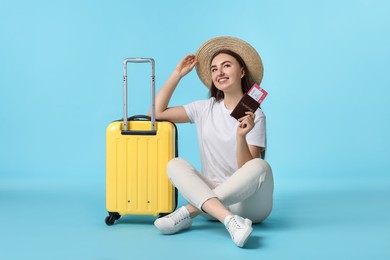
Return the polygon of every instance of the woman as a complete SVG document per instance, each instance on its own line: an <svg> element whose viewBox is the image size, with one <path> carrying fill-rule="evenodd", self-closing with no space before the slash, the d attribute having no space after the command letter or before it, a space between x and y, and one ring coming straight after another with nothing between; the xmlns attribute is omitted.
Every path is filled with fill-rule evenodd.
<svg viewBox="0 0 390 260"><path fill-rule="evenodd" d="M258 223L264 220L270 213L272 208L273 186L273 178L271 168L264 160L260 159L261 152L265 149L265 116L259 107L255 113L247 112L245 116L237 120L230 116L231 112L245 93L256 83L260 84L263 74L263 68L261 60L255 49L247 43L237 38L229 37L218 37L208 41L201 46L195 55L191 54L187 55L181 60L156 97L156 118L177 123L191 122L196 124L200 147L202 167L202 175L183 158L175 158L168 163L167 170L170 180L189 203L172 213L155 221L155 226L164 234L172 234L190 228L193 218L201 214L208 218L216 219L223 223L229 232L234 243L242 248L252 232L252 221ZM210 99L197 101L184 106L168 107L169 102L174 91L181 79L191 71L195 66L198 74L203 83L210 89Z"/></svg>

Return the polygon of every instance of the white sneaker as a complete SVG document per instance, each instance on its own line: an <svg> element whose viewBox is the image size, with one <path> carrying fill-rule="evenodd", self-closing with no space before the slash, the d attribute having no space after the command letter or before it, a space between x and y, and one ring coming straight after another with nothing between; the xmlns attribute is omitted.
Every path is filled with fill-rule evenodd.
<svg viewBox="0 0 390 260"><path fill-rule="evenodd" d="M173 234L186 229L190 228L192 224L192 219L190 218L190 214L187 209L183 206L182 207L178 209L172 213L164 217L159 218L155 220L154 224L162 233L167 235L169 234Z"/></svg>
<svg viewBox="0 0 390 260"><path fill-rule="evenodd" d="M224 221L224 224L226 228L229 232L234 243L239 247L243 247L253 230L252 225L252 221L248 219L245 219L237 215L230 215L232 216L227 216Z"/></svg>

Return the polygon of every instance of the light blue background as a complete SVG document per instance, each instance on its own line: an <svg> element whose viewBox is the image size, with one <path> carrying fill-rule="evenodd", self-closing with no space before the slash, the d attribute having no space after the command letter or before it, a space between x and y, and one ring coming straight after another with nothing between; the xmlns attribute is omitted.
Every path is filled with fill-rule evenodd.
<svg viewBox="0 0 390 260"><path fill-rule="evenodd" d="M156 61L156 81L158 90L181 58L188 53L194 53L201 44L210 38L223 35L239 37L251 43L258 51L263 60L265 72L262 86L270 93L262 105L267 117L268 144L267 159L273 168L276 183L275 197L288 208L289 193L303 198L319 196L324 202L329 194L322 196L314 191L335 189L341 193L349 188L351 200L357 199L354 210L363 211L368 204L372 207L390 187L389 147L390 143L389 101L390 19L390 2L385 0L317 1L302 0L292 1L113 1L72 0L64 1L12 1L0 0L0 200L3 213L17 209L18 202L27 196L19 194L45 190L47 197L88 190L77 199L89 199L101 215L97 214L99 224L103 224L104 215L105 155L105 128L112 121L122 117L122 59L129 57L153 57ZM129 66L130 114L145 114L148 108L149 96L149 65ZM172 100L172 105L185 104L194 100L207 98L207 92L194 71L182 81ZM199 166L199 158L194 128L190 125L179 125L179 154ZM377 217L389 216L389 204L382 201L378 207L368 211L379 213ZM368 187L385 192L371 199L361 193ZM7 229L4 214L0 226L10 233L14 233L18 222L13 220ZM385 240L390 236L378 227L371 234ZM26 211L23 220L27 222L34 203ZM340 201L334 191L334 201ZM388 249L382 257L390 255ZM306 205L316 205L314 200ZM81 221L89 222L88 216ZM156 235L151 229L150 236Z"/></svg>

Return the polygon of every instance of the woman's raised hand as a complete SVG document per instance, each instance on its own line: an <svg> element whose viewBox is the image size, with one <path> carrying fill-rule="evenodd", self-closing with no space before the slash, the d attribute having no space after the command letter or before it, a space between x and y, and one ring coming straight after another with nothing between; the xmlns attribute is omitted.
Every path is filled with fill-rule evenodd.
<svg viewBox="0 0 390 260"><path fill-rule="evenodd" d="M180 61L175 70L179 73L180 76L182 77L189 73L198 62L194 54L188 54Z"/></svg>

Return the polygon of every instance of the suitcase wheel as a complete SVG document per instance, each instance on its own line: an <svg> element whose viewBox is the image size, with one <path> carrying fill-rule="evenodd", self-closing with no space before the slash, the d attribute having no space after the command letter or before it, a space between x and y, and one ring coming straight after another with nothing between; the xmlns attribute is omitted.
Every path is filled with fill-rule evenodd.
<svg viewBox="0 0 390 260"><path fill-rule="evenodd" d="M120 215L118 213L114 212L109 212L109 217L108 215L105 219L105 223L109 226L113 225L115 221L119 219L120 217Z"/></svg>

